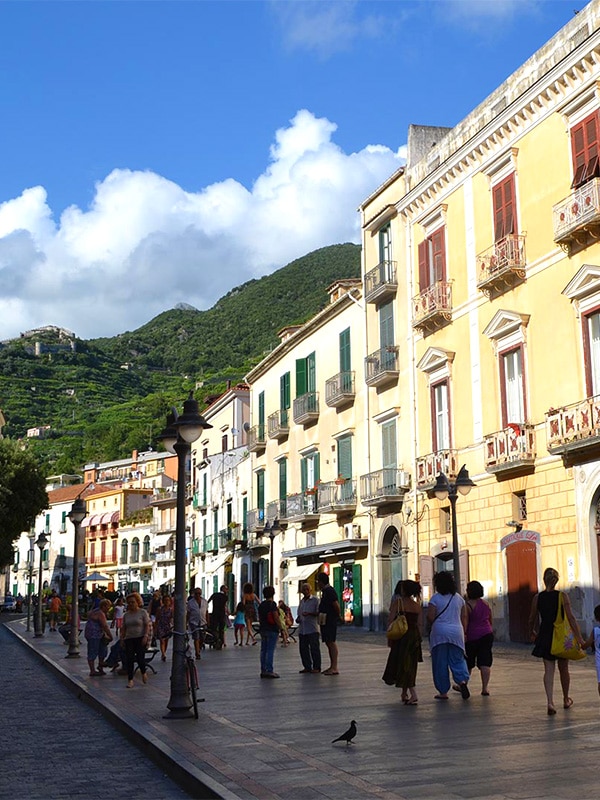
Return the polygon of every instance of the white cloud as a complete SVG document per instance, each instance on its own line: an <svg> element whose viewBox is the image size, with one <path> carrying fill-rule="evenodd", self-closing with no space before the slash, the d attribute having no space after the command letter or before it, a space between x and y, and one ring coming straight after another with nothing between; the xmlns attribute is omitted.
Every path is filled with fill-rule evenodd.
<svg viewBox="0 0 600 800"><path fill-rule="evenodd" d="M0 339L17 336L22 330L45 324L61 325L86 338L132 330L181 300L206 309L234 286L269 273L301 255L328 244L360 240L356 206L403 162L401 154L373 144L355 153L344 153L333 141L336 125L301 109L285 128L277 130L268 165L249 190L232 178L191 193L156 173L118 169L97 184L90 208L69 207L55 223L43 187L28 188L18 197L0 205Z"/></svg>

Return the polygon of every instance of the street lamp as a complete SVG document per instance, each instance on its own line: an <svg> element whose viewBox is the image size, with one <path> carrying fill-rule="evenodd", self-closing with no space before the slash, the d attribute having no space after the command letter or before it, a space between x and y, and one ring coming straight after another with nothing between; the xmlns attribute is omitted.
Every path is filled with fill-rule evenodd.
<svg viewBox="0 0 600 800"><path fill-rule="evenodd" d="M184 637L186 618L185 587L186 579L186 533L185 516L186 494L186 462L191 449L191 444L201 436L203 430L213 428L200 414L197 402L191 391L188 398L183 405L183 413L179 416L174 408L167 418L167 426L158 437L168 451L176 454L178 461L176 507L175 566L174 617L173 648L170 697L167 705L169 712L164 718L188 718L192 716L191 703L186 677L186 651Z"/></svg>
<svg viewBox="0 0 600 800"><path fill-rule="evenodd" d="M281 530L278 518L275 518L272 523L267 522L263 530L263 535L267 535L270 540L270 569L269 580L272 586L274 586L274 559L273 542L276 535Z"/></svg>
<svg viewBox="0 0 600 800"><path fill-rule="evenodd" d="M30 544L28 554L28 561L27 576L28 580L27 595L27 618L26 631L30 633L31 627L31 616L32 588L34 564L34 559L35 551L34 553L35 532L33 528L28 535Z"/></svg>
<svg viewBox="0 0 600 800"><path fill-rule="evenodd" d="M433 491L437 499L442 501L449 498L451 509L452 544L453 550L453 570L454 578L458 592L461 592L461 579L460 570L458 537L456 513L456 502L459 494L466 496L476 484L470 478L465 464L459 471L457 476L454 482L450 482L445 474L440 472L435 485Z"/></svg>
<svg viewBox="0 0 600 800"><path fill-rule="evenodd" d="M39 575L38 584L38 600L34 622L34 636L39 638L44 636L43 624L42 601L42 582L43 552L48 542L48 539L43 531L39 536L35 543L40 551Z"/></svg>
<svg viewBox="0 0 600 800"><path fill-rule="evenodd" d="M75 499L70 510L67 515L74 526L74 541L73 560L71 613L69 639L69 646L66 658L80 658L79 627L79 565L80 535L80 525L86 515L86 503L81 497Z"/></svg>

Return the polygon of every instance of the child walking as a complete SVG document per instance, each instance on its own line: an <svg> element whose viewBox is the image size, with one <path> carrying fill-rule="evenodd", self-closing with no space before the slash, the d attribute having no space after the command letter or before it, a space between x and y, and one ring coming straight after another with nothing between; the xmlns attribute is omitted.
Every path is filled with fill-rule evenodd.
<svg viewBox="0 0 600 800"><path fill-rule="evenodd" d="M244 604L240 601L235 609L234 628L234 634L235 638L234 645L244 646L243 645L244 632L246 628L246 624ZM237 640L239 635L239 641Z"/></svg>
<svg viewBox="0 0 600 800"><path fill-rule="evenodd" d="M594 610L595 624L590 635L583 643L582 647L585 649L593 647L594 652L599 694L600 694L600 605L597 605Z"/></svg>

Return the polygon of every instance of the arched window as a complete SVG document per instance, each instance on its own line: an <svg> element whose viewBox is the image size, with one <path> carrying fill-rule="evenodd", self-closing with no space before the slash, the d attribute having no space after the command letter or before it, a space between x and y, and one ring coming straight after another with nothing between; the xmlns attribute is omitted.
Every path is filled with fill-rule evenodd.
<svg viewBox="0 0 600 800"><path fill-rule="evenodd" d="M120 560L121 564L128 564L128 541L124 538L121 543L121 556Z"/></svg>
<svg viewBox="0 0 600 800"><path fill-rule="evenodd" d="M143 550L142 561L150 561L150 538L148 535L144 539L143 546Z"/></svg>
<svg viewBox="0 0 600 800"><path fill-rule="evenodd" d="M139 561L140 549L140 545L139 540L136 536L132 541L131 550L131 559L132 563L138 563Z"/></svg>

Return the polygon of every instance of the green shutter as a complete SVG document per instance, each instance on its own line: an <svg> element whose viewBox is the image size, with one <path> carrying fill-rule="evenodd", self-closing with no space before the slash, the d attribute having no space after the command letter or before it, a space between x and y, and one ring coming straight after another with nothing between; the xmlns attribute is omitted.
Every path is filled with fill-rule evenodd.
<svg viewBox="0 0 600 800"><path fill-rule="evenodd" d="M313 457L314 469L314 473L315 483L320 480L320 453L315 453Z"/></svg>
<svg viewBox="0 0 600 800"><path fill-rule="evenodd" d="M290 373L288 372L280 377L280 409L289 409L291 404L290 399Z"/></svg>
<svg viewBox="0 0 600 800"><path fill-rule="evenodd" d="M349 372L351 369L351 359L350 336L350 328L348 328L339 334L339 356L340 372Z"/></svg>
<svg viewBox="0 0 600 800"><path fill-rule="evenodd" d="M396 419L381 425L382 447L382 464L383 468L388 468L397 469L397 454L396 431Z"/></svg>
<svg viewBox="0 0 600 800"><path fill-rule="evenodd" d="M383 347L395 344L394 337L393 304L390 302L380 306L379 313L380 341L380 347Z"/></svg>
<svg viewBox="0 0 600 800"><path fill-rule="evenodd" d="M352 568L353 596L353 604L352 608L353 614L353 621L354 625L361 626L363 622L362 601L362 569L361 565L355 563Z"/></svg>
<svg viewBox="0 0 600 800"><path fill-rule="evenodd" d="M313 351L307 358L307 392L316 392L316 355Z"/></svg>
<svg viewBox="0 0 600 800"><path fill-rule="evenodd" d="M307 458L302 458L300 463L301 473L301 489L303 493L308 488L307 484L308 478L307 462Z"/></svg>
<svg viewBox="0 0 600 800"><path fill-rule="evenodd" d="M343 604L342 599L343 583L343 579L342 568L338 566L332 568L332 583L333 587L337 594L341 612L343 617Z"/></svg>
<svg viewBox="0 0 600 800"><path fill-rule="evenodd" d="M279 460L279 499L285 499L287 492L287 463L286 459Z"/></svg>
<svg viewBox="0 0 600 800"><path fill-rule="evenodd" d="M298 359L296 362L296 397L299 397L307 393L307 363L306 359Z"/></svg>
<svg viewBox="0 0 600 800"><path fill-rule="evenodd" d="M258 398L258 418L259 432L261 436L264 434L265 418L265 397L264 391L259 393Z"/></svg>
<svg viewBox="0 0 600 800"><path fill-rule="evenodd" d="M219 590L219 584L218 575L214 575L213 578L213 593L217 593Z"/></svg>
<svg viewBox="0 0 600 800"><path fill-rule="evenodd" d="M228 599L228 609L231 614L235 609L235 577L233 572L229 572L227 575Z"/></svg>
<svg viewBox="0 0 600 800"><path fill-rule="evenodd" d="M263 469L257 473L257 505L259 509L264 509L265 483L265 474Z"/></svg>
<svg viewBox="0 0 600 800"><path fill-rule="evenodd" d="M379 248L379 259L380 263L392 260L391 259L391 229L389 223L386 226L379 230L378 234Z"/></svg>
<svg viewBox="0 0 600 800"><path fill-rule="evenodd" d="M352 436L346 436L338 439L337 444L338 475L340 475L347 479L352 478Z"/></svg>

